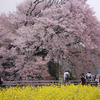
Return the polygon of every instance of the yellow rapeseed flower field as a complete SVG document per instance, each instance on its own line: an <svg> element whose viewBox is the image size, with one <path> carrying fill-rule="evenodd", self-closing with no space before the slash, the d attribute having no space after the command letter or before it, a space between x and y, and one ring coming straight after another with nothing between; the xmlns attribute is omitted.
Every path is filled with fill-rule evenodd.
<svg viewBox="0 0 100 100"><path fill-rule="evenodd" d="M15 86L17 87L12 87L4 89L0 89L0 100L100 100L100 90L99 86L97 87L88 86L76 85L70 84L72 85L65 85L67 86L62 85L58 85L44 86L36 86L38 87L30 86L31 85L24 87L26 86L21 87Z"/></svg>

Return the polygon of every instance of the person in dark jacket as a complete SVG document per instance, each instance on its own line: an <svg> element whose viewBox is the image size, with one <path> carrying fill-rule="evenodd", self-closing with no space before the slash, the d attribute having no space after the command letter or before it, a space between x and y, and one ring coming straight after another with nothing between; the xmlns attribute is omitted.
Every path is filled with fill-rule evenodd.
<svg viewBox="0 0 100 100"><path fill-rule="evenodd" d="M80 77L81 81L82 81L82 85L86 85L86 79L84 73L82 73Z"/></svg>
<svg viewBox="0 0 100 100"><path fill-rule="evenodd" d="M1 85L2 83L3 85L3 80L1 76L0 77L0 87Z"/></svg>

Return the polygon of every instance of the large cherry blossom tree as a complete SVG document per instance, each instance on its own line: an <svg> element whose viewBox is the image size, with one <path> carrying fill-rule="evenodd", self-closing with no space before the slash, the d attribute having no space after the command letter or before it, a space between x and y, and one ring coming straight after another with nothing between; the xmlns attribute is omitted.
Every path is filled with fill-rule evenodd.
<svg viewBox="0 0 100 100"><path fill-rule="evenodd" d="M34 79L50 79L50 75L51 76L48 72L48 67L46 66L49 61L54 61L52 62L58 63L59 66L57 72L60 72L60 75L56 75L63 78L63 73L65 69L72 71L76 78L79 78L80 73L82 72L87 73L85 72L89 71L93 72L96 69L100 68L99 64L100 54L99 50L100 48L99 44L100 42L100 23L96 18L92 9L86 4L86 0L64 0L60 1L54 0L55 1L49 0L27 0L22 3L18 5L17 6L17 10L16 12L11 14L7 17L5 15L1 15L0 18L0 63L1 73L3 73L3 77L7 80L20 80L24 78L27 79L30 77Z"/></svg>

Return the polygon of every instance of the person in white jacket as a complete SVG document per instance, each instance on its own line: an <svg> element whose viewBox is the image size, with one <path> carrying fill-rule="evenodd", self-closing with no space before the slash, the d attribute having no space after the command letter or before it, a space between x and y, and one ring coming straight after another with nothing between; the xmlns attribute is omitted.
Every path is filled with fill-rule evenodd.
<svg viewBox="0 0 100 100"><path fill-rule="evenodd" d="M65 70L64 75L64 83L69 82L70 77L70 73L67 71L69 70Z"/></svg>

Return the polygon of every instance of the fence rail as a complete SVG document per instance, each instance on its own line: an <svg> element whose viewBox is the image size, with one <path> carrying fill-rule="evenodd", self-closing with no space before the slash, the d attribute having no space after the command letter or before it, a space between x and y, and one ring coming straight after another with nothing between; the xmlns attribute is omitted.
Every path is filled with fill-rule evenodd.
<svg viewBox="0 0 100 100"><path fill-rule="evenodd" d="M59 84L66 84L64 82L57 80L36 80L34 81L4 81L2 85L3 86L13 86L20 85L18 86L28 85L32 85L36 86L40 85L38 86L46 85ZM69 84L72 84L77 85L81 83L81 81L79 80L71 80L70 79ZM91 81L90 84L93 86L97 86L96 82L95 81Z"/></svg>
<svg viewBox="0 0 100 100"><path fill-rule="evenodd" d="M34 86L41 85L46 85L57 84L61 84L61 81L57 80L38 80L34 81L4 81L2 85L9 86L13 86L18 85L22 86L23 85L36 85Z"/></svg>

